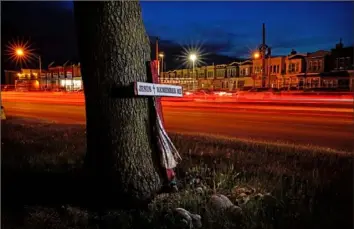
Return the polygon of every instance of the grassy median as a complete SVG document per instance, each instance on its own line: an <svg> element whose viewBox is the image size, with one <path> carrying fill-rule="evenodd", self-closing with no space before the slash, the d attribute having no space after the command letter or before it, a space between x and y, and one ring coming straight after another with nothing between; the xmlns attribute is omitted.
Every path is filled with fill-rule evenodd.
<svg viewBox="0 0 354 229"><path fill-rule="evenodd" d="M159 195L150 205L149 209L135 214L112 209L97 221L94 213L86 211L84 198L85 194L84 175L82 169L85 146L85 127L81 125L61 125L50 123L41 123L31 120L10 118L1 123L2 177L2 227L7 228L94 228L98 225L105 228L130 228L132 224L140 223L141 228L173 228L172 220L168 217L172 209L180 207L201 215L203 228L352 228L353 204L353 153L341 152L325 148L223 138L216 136L190 136L171 132L170 136L183 157L183 161L178 168L177 172L181 188L179 193ZM226 195L235 204L242 208L242 217L236 220L224 215L213 215L207 208L212 193L220 193Z"/></svg>

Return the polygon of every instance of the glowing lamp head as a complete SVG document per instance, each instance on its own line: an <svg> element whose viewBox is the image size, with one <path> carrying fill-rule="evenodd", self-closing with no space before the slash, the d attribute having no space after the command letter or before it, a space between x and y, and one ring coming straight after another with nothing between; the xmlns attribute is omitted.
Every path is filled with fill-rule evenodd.
<svg viewBox="0 0 354 229"><path fill-rule="evenodd" d="M159 57L163 58L165 56L163 55L165 54L161 53L160 52Z"/></svg>
<svg viewBox="0 0 354 229"><path fill-rule="evenodd" d="M190 54L189 59L194 62L197 58L196 54Z"/></svg>
<svg viewBox="0 0 354 229"><path fill-rule="evenodd" d="M259 52L255 52L253 55L254 58L257 59L260 57L260 53Z"/></svg>
<svg viewBox="0 0 354 229"><path fill-rule="evenodd" d="M24 54L24 53L23 49L19 48L17 49L16 50L16 54L19 56L23 56Z"/></svg>

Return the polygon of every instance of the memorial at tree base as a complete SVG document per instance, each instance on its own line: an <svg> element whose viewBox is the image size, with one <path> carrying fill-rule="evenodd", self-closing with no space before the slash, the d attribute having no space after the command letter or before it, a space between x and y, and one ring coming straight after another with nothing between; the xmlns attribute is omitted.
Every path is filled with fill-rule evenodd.
<svg viewBox="0 0 354 229"><path fill-rule="evenodd" d="M166 184L175 190L177 190L176 181L174 170L181 158L177 150L171 140L168 136L164 128L163 116L161 102L161 96L183 97L182 87L173 85L159 84L159 80L157 72L158 66L158 61L152 61L148 63L148 69L151 69L148 73L151 73L148 78L153 83L139 82L134 82L134 91L136 96L153 96L153 102L154 118L156 121L156 128L153 132L156 138L158 151L159 150L161 166L166 170Z"/></svg>

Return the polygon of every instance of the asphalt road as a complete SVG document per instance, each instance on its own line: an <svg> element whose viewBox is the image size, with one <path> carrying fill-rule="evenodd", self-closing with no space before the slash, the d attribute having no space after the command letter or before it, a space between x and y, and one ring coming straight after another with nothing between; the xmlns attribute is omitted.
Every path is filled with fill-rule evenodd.
<svg viewBox="0 0 354 229"><path fill-rule="evenodd" d="M250 138L259 140L280 141L301 144L308 144L344 150L353 151L354 134L353 117L353 104L349 103L293 103L263 103L259 101L255 103L214 103L184 101L180 102L174 101L163 101L163 108L166 130L173 132L210 134L241 138ZM85 124L84 102L77 95L41 96L27 96L23 94L7 95L2 92L2 100L7 116L29 117L66 124Z"/></svg>

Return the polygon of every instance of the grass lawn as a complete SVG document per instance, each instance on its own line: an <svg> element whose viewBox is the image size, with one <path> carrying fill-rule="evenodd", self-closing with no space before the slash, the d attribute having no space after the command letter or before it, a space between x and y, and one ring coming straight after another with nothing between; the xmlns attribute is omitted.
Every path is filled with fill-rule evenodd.
<svg viewBox="0 0 354 229"><path fill-rule="evenodd" d="M339 152L334 150L309 146L299 146L286 144L229 139L215 136L192 136L176 134L169 134L183 157L183 162L179 165L177 172L181 188L180 192L172 194L161 194L151 203L148 210L135 213L112 209L106 212L101 220L97 220L96 213L87 210L87 201L90 197L82 168L85 149L85 127L81 125L61 125L50 123L42 123L30 120L10 118L1 124L2 180L2 227L10 228L99 228L130 228L133 223L135 227L148 228L174 228L171 210L179 206L202 216L203 228L353 228L353 154L348 152ZM208 203L213 192L226 195L233 203L242 207L242 217L237 219L224 215L217 215L210 211ZM201 182L196 182L196 177L201 177Z"/></svg>

